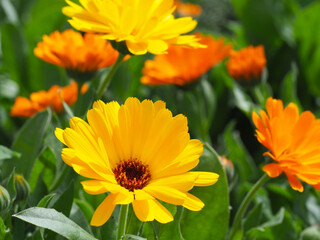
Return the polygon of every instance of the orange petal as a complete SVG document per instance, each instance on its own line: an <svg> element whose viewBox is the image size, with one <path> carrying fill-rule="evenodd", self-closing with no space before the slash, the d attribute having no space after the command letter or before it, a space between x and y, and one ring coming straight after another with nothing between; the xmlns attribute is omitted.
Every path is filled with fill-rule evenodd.
<svg viewBox="0 0 320 240"><path fill-rule="evenodd" d="M268 174L268 176L274 178L274 177L278 177L283 171L279 165L280 164L275 163L272 163L265 165L262 170Z"/></svg>

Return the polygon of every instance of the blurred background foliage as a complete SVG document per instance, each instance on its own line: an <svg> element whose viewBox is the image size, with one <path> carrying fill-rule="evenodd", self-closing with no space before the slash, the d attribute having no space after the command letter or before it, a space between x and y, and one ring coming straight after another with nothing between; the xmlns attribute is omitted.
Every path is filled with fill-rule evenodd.
<svg viewBox="0 0 320 240"><path fill-rule="evenodd" d="M219 64L202 77L201 81L194 85L192 91L174 86L145 86L140 83L141 71L145 60L154 57L151 55L135 56L123 64L114 77L103 99L124 102L127 97L134 96L143 99L164 100L171 111L175 114L181 113L187 116L192 137L211 143L219 155L224 155L233 162L234 173L229 176L230 212L231 220L244 195L262 173L261 166L266 162L261 155L265 150L260 146L254 136L254 130L251 118L251 112L264 108L267 97L271 96L282 99L285 105L294 101L303 110L310 110L319 118L320 94L320 29L320 2L314 0L195 0L191 2L202 5L203 13L197 18L198 22L197 31L211 34L217 37L222 36L238 50L249 45L264 45L267 59L267 68L262 83L254 88L243 88L228 75L224 63ZM66 85L68 81L67 75L63 69L42 61L34 56L33 50L44 34L49 34L56 30L63 30L70 27L60 9L67 4L62 0L11 0L0 0L0 144L19 152L24 151L22 143L35 144L33 150L20 157L16 156L9 166L18 164L16 171L23 171L31 186L32 194L27 203L32 206L40 201L42 196L57 191L48 205L68 215L87 231L92 232L99 231L88 226L93 211L102 198L85 194L79 186L79 181L69 179L76 179L73 173L64 169L60 156L61 144L58 143L52 133L56 126L66 126L68 122L61 122L48 110L29 120L21 118L11 118L8 114L16 96L27 96L34 91L47 90L54 84ZM305 191L301 194L292 190L285 179L281 177L270 181L265 188L260 190L254 200L246 219L242 222L244 231L239 235L239 239L320 239L320 193L305 184ZM61 196L70 192L77 192L74 197L70 195L62 210L58 207ZM107 73L103 70L96 75L91 84L97 86L101 77ZM102 236L116 219L112 219L97 234ZM21 169L21 163L30 164L29 168ZM37 132L31 132L29 128L38 128ZM209 202L210 197L204 197L204 201ZM175 222L168 228L176 228ZM182 230L188 235L192 234L187 230ZM88 96L84 96L82 101L87 101ZM198 239L196 234L189 239ZM144 230L148 236L148 226ZM85 221L79 222L84 215ZM84 110L75 110L83 114ZM73 110L81 108L76 105ZM222 235L215 239L223 239Z"/></svg>

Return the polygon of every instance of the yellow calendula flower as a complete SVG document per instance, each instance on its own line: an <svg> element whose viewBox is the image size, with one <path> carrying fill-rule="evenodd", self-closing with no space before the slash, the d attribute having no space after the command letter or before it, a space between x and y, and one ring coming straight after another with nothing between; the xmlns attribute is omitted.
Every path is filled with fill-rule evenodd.
<svg viewBox="0 0 320 240"><path fill-rule="evenodd" d="M168 44L174 44L195 47L203 46L197 42L197 38L192 35L187 35L181 36L181 34L187 33L193 30L198 23L190 17L186 17L175 19L173 13L175 9L175 5L173 0L106 0L80 0L82 7L72 2L73 1L66 0L69 6L63 8L63 13L71 18L70 23L73 27L81 31L99 33L103 34L104 38L120 42L125 41L127 48L132 54L139 55L149 52L155 54L160 54L165 53L168 48Z"/></svg>
<svg viewBox="0 0 320 240"><path fill-rule="evenodd" d="M57 128L55 133L58 139L68 147L62 150L62 159L79 174L90 179L82 182L85 191L90 194L96 194L109 193L103 202L98 206L91 220L91 226L101 226L108 220L117 204L123 205L132 203L133 209L137 217L142 221L150 221L157 220L163 224L174 220L171 214L157 199L171 204L183 206L193 211L198 211L202 209L204 204L201 200L187 192L195 186L207 186L215 183L219 177L216 173L189 171L197 166L203 150L203 145L199 140L190 139L186 117L180 114L173 117L171 111L167 109L164 102L158 101L154 103L149 100L140 101L136 98L128 98L124 104L120 106L117 102L104 103L100 101L95 102L92 109L87 112L88 123L76 117L70 119L70 127L64 130Z"/></svg>

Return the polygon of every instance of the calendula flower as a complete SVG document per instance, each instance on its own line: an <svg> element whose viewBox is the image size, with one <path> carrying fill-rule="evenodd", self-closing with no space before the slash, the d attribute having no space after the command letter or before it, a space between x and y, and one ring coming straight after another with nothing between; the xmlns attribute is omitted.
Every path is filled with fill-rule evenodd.
<svg viewBox="0 0 320 240"><path fill-rule="evenodd" d="M271 177L278 177L282 172L286 174L290 184L293 189L302 192L303 187L299 179L311 185L320 190L320 120L316 119L314 115L309 111L305 111L299 115L297 104L290 103L285 109L281 100L277 100L270 97L267 100L267 113L263 110L260 111L260 117L257 113L253 112L252 117L254 123L257 128L256 132L256 136L259 142L271 151L263 154L270 157L276 162L265 165L262 169Z"/></svg>
<svg viewBox="0 0 320 240"><path fill-rule="evenodd" d="M55 112L61 112L64 108L61 99L61 97L66 104L71 105L77 101L78 93L78 84L73 81L70 85L65 87L61 87L56 85L52 86L48 91L48 92L43 90L30 94L30 99L23 97L19 96L15 99L15 103L11 109L10 115L12 116L31 117L37 113L43 110L50 106ZM87 85L83 85L81 89L81 93L85 93L88 89Z"/></svg>
<svg viewBox="0 0 320 240"><path fill-rule="evenodd" d="M230 59L226 64L228 71L229 75L231 75L234 79L239 80L243 80L249 82L260 78L261 74L265 67L266 63L264 48L262 45L255 47L251 46L244 48L239 51L232 50L230 53Z"/></svg>
<svg viewBox="0 0 320 240"><path fill-rule="evenodd" d="M184 45L194 47L202 46L196 42L198 39L191 35L180 35L189 32L195 28L197 22L190 17L186 17L175 19L173 15L175 8L173 0L133 0L129 1L123 0L92 0L80 1L82 7L70 1L66 0L69 6L63 8L63 13L72 18L69 22L75 28L82 31L89 32L101 33L104 38L118 42L125 42L128 49L133 55L140 55L149 52L155 54L166 53L169 44Z"/></svg>
<svg viewBox="0 0 320 240"><path fill-rule="evenodd" d="M185 3L180 0L175 0L174 3L176 7L176 12L181 16L190 16L195 17L199 16L202 12L202 8L200 5L189 3Z"/></svg>
<svg viewBox="0 0 320 240"><path fill-rule="evenodd" d="M154 60L147 60L143 69L143 77L140 79L143 84L157 85L170 84L174 84L182 86L197 81L199 77L208 71L212 67L227 57L231 48L231 44L224 45L224 39L220 38L217 40L210 36L205 36L197 32L196 36L200 39L200 43L207 46L206 48L185 48L178 46L170 46L168 50L168 54L158 55L155 56Z"/></svg>
<svg viewBox="0 0 320 240"><path fill-rule="evenodd" d="M92 179L81 182L85 191L90 194L96 194L109 193L103 202L96 209L91 221L92 226L101 226L108 220L117 204L127 204L132 203L133 209L137 217L142 221L149 221L156 220L162 223L166 223L173 220L172 215L157 199L176 205L181 205L188 209L195 211L201 210L204 205L202 201L188 192L195 186L207 186L215 183L219 179L216 173L188 171L196 167L203 150L203 145L199 140L191 139L188 130L186 117L180 114L174 117L162 101L153 102L149 100L140 101L136 98L128 98L124 104L120 106L117 102L104 103L100 101L95 102L92 109L87 112L88 123L76 117L70 119L70 127L64 130L57 128L55 133L58 139L69 147L62 150L62 159L80 175Z"/></svg>
<svg viewBox="0 0 320 240"><path fill-rule="evenodd" d="M92 33L85 33L84 35L71 29L68 29L63 32L56 31L49 35L43 35L43 41L39 42L34 50L34 54L41 59L52 64L63 67L69 71L74 71L84 73L91 73L103 68L113 65L119 54L111 45L111 43Z"/></svg>

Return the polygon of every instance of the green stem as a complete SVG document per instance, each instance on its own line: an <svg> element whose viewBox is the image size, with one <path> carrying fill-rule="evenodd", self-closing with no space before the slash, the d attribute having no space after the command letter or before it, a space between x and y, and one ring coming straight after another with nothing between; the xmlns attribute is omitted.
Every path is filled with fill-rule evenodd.
<svg viewBox="0 0 320 240"><path fill-rule="evenodd" d="M100 99L107 88L112 78L112 77L116 71L118 67L122 61L125 55L119 53L119 55L115 63L114 64L106 77L100 85L98 90L97 93L97 99Z"/></svg>
<svg viewBox="0 0 320 240"><path fill-rule="evenodd" d="M125 204L127 205L121 205L120 212L118 227L118 231L117 240L119 240L126 234L127 222L128 218L129 204Z"/></svg>
<svg viewBox="0 0 320 240"><path fill-rule="evenodd" d="M247 194L243 200L237 212L236 213L229 235L229 240L232 240L234 237L237 231L240 227L241 226L239 226L244 213L245 213L246 210L253 197L258 190L269 178L270 177L266 174L264 174L256 183Z"/></svg>

